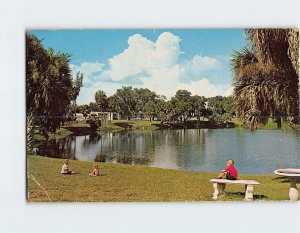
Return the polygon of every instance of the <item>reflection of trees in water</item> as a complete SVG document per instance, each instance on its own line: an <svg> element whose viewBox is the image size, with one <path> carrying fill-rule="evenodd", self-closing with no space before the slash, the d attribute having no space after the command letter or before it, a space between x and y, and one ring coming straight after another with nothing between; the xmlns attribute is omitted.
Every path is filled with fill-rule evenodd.
<svg viewBox="0 0 300 233"><path fill-rule="evenodd" d="M170 134L171 134L171 144L176 146L175 153L176 151L176 164L179 168L184 169L188 169L195 166L199 165L204 164L205 160L205 153L202 152L205 151L206 139L207 130L203 129L181 129L177 130L173 130Z"/></svg>
<svg viewBox="0 0 300 233"><path fill-rule="evenodd" d="M98 156L97 154L94 160L96 162L107 162L106 159L107 155L98 154Z"/></svg>
<svg viewBox="0 0 300 233"><path fill-rule="evenodd" d="M149 151L152 143L149 139L149 134L132 132L133 131L117 133L109 133L102 136L101 141L101 145L99 153L105 156L105 161L112 162L124 163L129 164L133 164L148 165L151 160Z"/></svg>
<svg viewBox="0 0 300 233"><path fill-rule="evenodd" d="M135 165L148 165L149 163L149 158L143 157L129 156L123 155L125 156L118 156L117 158L117 162L119 163Z"/></svg>
<svg viewBox="0 0 300 233"><path fill-rule="evenodd" d="M205 159L203 152L206 141L207 132L202 129L190 130L181 129L183 130L169 130L147 131L129 131L117 133L96 133L84 136L70 136L62 139L54 140L49 140L43 143L39 148L39 154L45 155L50 157L76 159L75 155L81 160L87 160L99 162L115 162L128 164L149 165L159 166L169 168L187 168L196 164L203 163Z"/></svg>
<svg viewBox="0 0 300 233"><path fill-rule="evenodd" d="M94 133L89 134L89 143L93 143L94 144L98 143L101 138L101 135L96 132Z"/></svg>
<svg viewBox="0 0 300 233"><path fill-rule="evenodd" d="M59 158L76 159L75 156L74 146L72 146L75 142L75 137L69 136L71 137L67 137L60 139L52 139L44 141L38 146L38 154L54 158Z"/></svg>

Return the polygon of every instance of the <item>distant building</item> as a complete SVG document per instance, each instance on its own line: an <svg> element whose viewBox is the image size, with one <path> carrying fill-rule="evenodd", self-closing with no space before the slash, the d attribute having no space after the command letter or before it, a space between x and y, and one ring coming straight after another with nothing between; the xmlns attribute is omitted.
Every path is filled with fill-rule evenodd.
<svg viewBox="0 0 300 233"><path fill-rule="evenodd" d="M88 115L94 114L98 116L102 119L107 120L119 120L121 118L119 113L113 112L104 112L90 111L92 112Z"/></svg>
<svg viewBox="0 0 300 233"><path fill-rule="evenodd" d="M81 121L85 119L86 118L84 118L82 113L76 113L76 119L77 121Z"/></svg>
<svg viewBox="0 0 300 233"><path fill-rule="evenodd" d="M113 112L103 112L91 111L86 118L87 118L91 115L93 114L99 116L101 119L106 120L119 120L121 118L119 113ZM82 113L76 113L76 120L79 121L85 120L85 119Z"/></svg>

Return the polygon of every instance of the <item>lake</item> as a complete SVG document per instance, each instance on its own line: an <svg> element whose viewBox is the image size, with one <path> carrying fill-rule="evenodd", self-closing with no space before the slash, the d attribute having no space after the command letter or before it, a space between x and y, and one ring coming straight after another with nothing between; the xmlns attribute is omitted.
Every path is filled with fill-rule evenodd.
<svg viewBox="0 0 300 233"><path fill-rule="evenodd" d="M112 133L105 133L82 136L78 136L72 135L62 139L50 140L38 146L38 154L50 157L74 159L86 161L121 163L136 165L143 165L163 168L196 171L218 172L226 166L226 159L235 159L235 165L239 173L244 174L264 174L273 173L274 169L290 167L295 168L300 168L300 136L299 132L292 131L270 130L260 130L253 132L248 130L234 128L236 129L190 129L143 131L131 131Z"/></svg>

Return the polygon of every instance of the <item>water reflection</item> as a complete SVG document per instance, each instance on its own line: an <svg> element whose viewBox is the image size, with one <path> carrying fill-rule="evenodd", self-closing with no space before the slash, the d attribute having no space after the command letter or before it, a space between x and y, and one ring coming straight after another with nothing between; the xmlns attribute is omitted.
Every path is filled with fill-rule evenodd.
<svg viewBox="0 0 300 233"><path fill-rule="evenodd" d="M62 139L52 140L45 142L38 146L38 154L58 158L66 158L90 161L120 163L136 165L143 165L166 168L196 171L218 171L224 167L226 159L231 158L236 160L237 166L240 173L270 173L275 169L279 167L300 167L300 139L299 134L289 132L277 131L268 131L268 130L252 132L246 130L234 129L216 129L212 130L202 129L183 129L179 130L137 131L128 131L117 133L108 133L94 134L82 136L70 136Z"/></svg>

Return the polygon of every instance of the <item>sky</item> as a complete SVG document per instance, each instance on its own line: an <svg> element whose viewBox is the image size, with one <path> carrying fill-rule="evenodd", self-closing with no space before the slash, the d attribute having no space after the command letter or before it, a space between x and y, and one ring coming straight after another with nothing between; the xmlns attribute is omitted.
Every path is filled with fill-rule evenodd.
<svg viewBox="0 0 300 233"><path fill-rule="evenodd" d="M142 30L138 29L118 30L113 30L31 30L30 32L39 38L46 49L50 47L56 51L67 53L71 55L70 65L73 77L79 71L84 74L83 86L77 99L77 104L87 104L95 100L95 91L102 90L109 96L113 95L121 86L130 86L138 88L147 88L161 95L165 95L169 100L180 88L190 91L193 95L197 95L209 97L218 95L227 96L232 93L232 75L229 64L233 50L238 50L247 44L242 29L166 29L152 29Z"/></svg>

